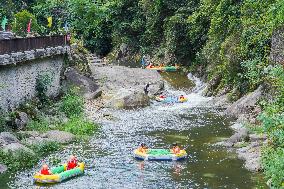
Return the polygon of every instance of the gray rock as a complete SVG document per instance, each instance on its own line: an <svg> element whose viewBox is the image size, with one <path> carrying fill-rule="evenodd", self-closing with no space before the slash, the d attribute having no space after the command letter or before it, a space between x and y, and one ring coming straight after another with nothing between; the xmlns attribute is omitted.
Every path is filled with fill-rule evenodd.
<svg viewBox="0 0 284 189"><path fill-rule="evenodd" d="M39 137L41 134L39 132L35 131L20 131L17 133L21 135L25 137L23 138L35 137Z"/></svg>
<svg viewBox="0 0 284 189"><path fill-rule="evenodd" d="M10 152L13 154L11 155L17 156L22 154L19 154L19 152L26 153L31 155L35 155L33 151L25 146L19 143L12 143L10 144L9 144L3 147L3 151L6 153Z"/></svg>
<svg viewBox="0 0 284 189"><path fill-rule="evenodd" d="M7 166L6 166L2 164L0 164L0 174L2 174L6 172L7 170Z"/></svg>
<svg viewBox="0 0 284 189"><path fill-rule="evenodd" d="M236 117L240 116L239 115L252 113L254 108L259 100L261 99L262 95L262 89L261 85L258 89L251 93L243 97L234 103L228 108L226 109L225 114L228 115Z"/></svg>
<svg viewBox="0 0 284 189"><path fill-rule="evenodd" d="M71 85L79 87L80 91L80 93L85 97L83 98L90 99L96 98L100 96L101 96L102 92L99 87L94 81L87 77L79 73L76 69L72 68L67 68L64 74L66 77L67 82L70 86Z"/></svg>
<svg viewBox="0 0 284 189"><path fill-rule="evenodd" d="M214 105L214 107L227 108L231 105L231 104L228 99L227 96L228 95L221 95L223 96L218 96L213 98L212 100L208 102L210 105Z"/></svg>
<svg viewBox="0 0 284 189"><path fill-rule="evenodd" d="M52 142L53 140L48 138L34 137L29 137L31 138L27 138L21 141L23 142L23 143L27 145L36 145L43 144L48 142Z"/></svg>
<svg viewBox="0 0 284 189"><path fill-rule="evenodd" d="M245 160L245 165L246 169L250 170L251 171L256 172L261 170L261 165L260 158L261 160L260 153L260 147L254 147L254 145L249 145L251 146L241 148L236 151L238 155L238 158L241 159Z"/></svg>
<svg viewBox="0 0 284 189"><path fill-rule="evenodd" d="M51 140L52 141L53 141L64 144L65 143L69 143L75 140L75 135L74 135L71 133L63 131L55 130L51 130L46 133L47 138Z"/></svg>
<svg viewBox="0 0 284 189"><path fill-rule="evenodd" d="M257 158L251 159L246 161L245 166L245 168L249 170L249 171L256 172L261 171L261 158L259 157Z"/></svg>
<svg viewBox="0 0 284 189"><path fill-rule="evenodd" d="M161 76L158 72L152 70L137 68L130 68L122 66L106 66L97 68L93 63L90 67L92 74L93 78L98 81L104 91L111 91L115 93L122 88L130 89L143 90L143 89L147 83L151 83L149 89L149 95L153 95L159 91L163 90L164 84L163 80Z"/></svg>
<svg viewBox="0 0 284 189"><path fill-rule="evenodd" d="M248 130L245 128L241 128L243 129L238 130L238 132L237 132L227 140L227 142L234 143L240 142L244 140L248 137Z"/></svg>
<svg viewBox="0 0 284 189"><path fill-rule="evenodd" d="M107 103L106 107L114 108L119 109L127 109L139 107L144 107L150 105L150 100L148 96L142 91L138 91L131 89L120 89L114 97Z"/></svg>
<svg viewBox="0 0 284 189"><path fill-rule="evenodd" d="M1 132L0 135L0 146L4 146L12 143L17 143L21 142L16 138L17 137L12 134L13 133L5 132Z"/></svg>
<svg viewBox="0 0 284 189"><path fill-rule="evenodd" d="M17 118L16 117L15 122L17 129L20 129L21 130L25 128L29 121L28 115L24 112L19 112Z"/></svg>
<svg viewBox="0 0 284 189"><path fill-rule="evenodd" d="M258 135L259 134L250 134L249 137L251 142L261 141L265 141L267 139L267 135L266 134L262 134Z"/></svg>
<svg viewBox="0 0 284 189"><path fill-rule="evenodd" d="M270 57L271 61L277 63L282 64L284 60L284 44L283 27L280 28L274 31L272 37L271 42L271 46Z"/></svg>
<svg viewBox="0 0 284 189"><path fill-rule="evenodd" d="M220 83L221 79L222 79L221 75L218 75L216 76L209 81L206 88L205 92L204 92L206 96L211 96L213 95L212 91L217 88Z"/></svg>

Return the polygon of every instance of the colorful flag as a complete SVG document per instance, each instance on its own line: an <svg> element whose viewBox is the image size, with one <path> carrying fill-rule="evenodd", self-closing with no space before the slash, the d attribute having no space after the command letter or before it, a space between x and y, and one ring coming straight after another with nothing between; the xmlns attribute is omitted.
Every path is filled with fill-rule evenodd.
<svg viewBox="0 0 284 189"><path fill-rule="evenodd" d="M31 18L28 24L27 31L29 34L31 30L31 26L32 20Z"/></svg>
<svg viewBox="0 0 284 189"><path fill-rule="evenodd" d="M8 21L9 20L5 17L7 16L5 16L2 21L1 26L3 31L6 31L6 25Z"/></svg>
<svg viewBox="0 0 284 189"><path fill-rule="evenodd" d="M47 25L50 29L52 25L52 17L48 17L47 19L48 23Z"/></svg>

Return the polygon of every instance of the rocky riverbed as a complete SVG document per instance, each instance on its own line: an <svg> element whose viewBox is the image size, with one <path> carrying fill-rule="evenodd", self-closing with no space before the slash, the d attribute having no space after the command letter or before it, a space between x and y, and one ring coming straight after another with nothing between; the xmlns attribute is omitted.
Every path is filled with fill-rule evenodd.
<svg viewBox="0 0 284 189"><path fill-rule="evenodd" d="M226 146L229 150L233 150L237 153L239 158L245 161L245 166L249 171L257 172L262 170L261 163L261 147L268 142L266 135L262 134L258 134L251 131L245 125L252 124L257 124L257 117L261 110L257 103L261 99L268 98L264 96L263 88L259 87L258 89L251 93L246 95L240 99L233 103L230 103L227 95L223 95L219 96L213 98L210 104L218 106L224 110L223 114L227 116L235 117L236 121L231 127L235 133L229 138L216 144L217 145Z"/></svg>

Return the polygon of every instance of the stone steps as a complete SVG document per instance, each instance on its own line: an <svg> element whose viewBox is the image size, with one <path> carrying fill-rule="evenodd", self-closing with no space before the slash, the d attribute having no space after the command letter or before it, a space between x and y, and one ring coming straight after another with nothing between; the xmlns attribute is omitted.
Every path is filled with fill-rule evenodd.
<svg viewBox="0 0 284 189"><path fill-rule="evenodd" d="M89 54L87 57L87 58L89 65L94 66L105 66L106 64L103 59L101 59L94 54Z"/></svg>

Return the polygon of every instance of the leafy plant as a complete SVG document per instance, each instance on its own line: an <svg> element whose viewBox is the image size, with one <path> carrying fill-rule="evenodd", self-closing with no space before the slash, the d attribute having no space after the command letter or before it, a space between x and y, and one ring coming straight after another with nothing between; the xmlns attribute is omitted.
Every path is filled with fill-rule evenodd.
<svg viewBox="0 0 284 189"><path fill-rule="evenodd" d="M62 126L63 130L70 132L76 135L89 135L93 134L96 129L97 131L98 126L91 121L88 120L81 117L72 117L67 123Z"/></svg>
<svg viewBox="0 0 284 189"><path fill-rule="evenodd" d="M39 117L38 119L29 121L26 127L27 130L42 131L48 131L50 129L49 125L50 125L48 120L47 119L43 117Z"/></svg>
<svg viewBox="0 0 284 189"><path fill-rule="evenodd" d="M52 80L51 79L51 78L50 74L45 73L47 74L42 74L37 77L36 82L36 90L37 94L36 94L39 99L42 103L47 103L48 99L47 92Z"/></svg>
<svg viewBox="0 0 284 189"><path fill-rule="evenodd" d="M74 116L80 116L83 112L84 106L84 102L83 98L78 95L76 89L72 89L61 99L60 106L60 110L63 112L70 118Z"/></svg>
<svg viewBox="0 0 284 189"><path fill-rule="evenodd" d="M282 185L283 187L284 177L284 149L279 147L277 148L272 148L270 147L265 149L262 155L262 162L266 177L269 181L271 187L274 188L281 188Z"/></svg>
<svg viewBox="0 0 284 189"><path fill-rule="evenodd" d="M31 31L32 33L36 33L40 31L40 28L38 24L37 25L37 20L35 16L31 13L26 10L22 10L14 15L15 19L12 26L13 33L14 31L17 35L24 36L24 38L27 34L27 30L28 24L30 21L31 19Z"/></svg>

